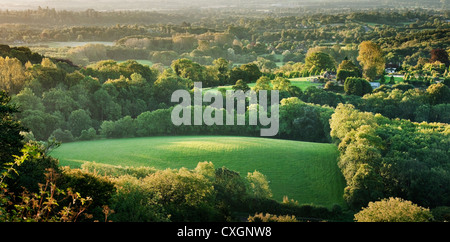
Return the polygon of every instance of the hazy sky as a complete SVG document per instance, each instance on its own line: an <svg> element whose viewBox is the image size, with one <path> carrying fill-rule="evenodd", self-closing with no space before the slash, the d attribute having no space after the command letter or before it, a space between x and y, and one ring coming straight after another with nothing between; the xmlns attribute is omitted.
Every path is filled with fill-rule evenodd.
<svg viewBox="0 0 450 242"><path fill-rule="evenodd" d="M84 10L90 8L97 10L135 9L139 10L164 9L176 9L188 7L193 7L197 8L202 7L206 8L211 7L221 7L238 6L243 4L248 6L265 5L263 6L278 5L281 3L292 5L292 3L298 6L299 2L311 2L324 1L322 0L281 0L276 1L272 0L0 0L0 9L35 9L39 6L60 9L67 9Z"/></svg>
<svg viewBox="0 0 450 242"><path fill-rule="evenodd" d="M97 10L129 9L138 9L142 10L153 9L166 9L181 8L187 6L191 6L195 7L202 6L210 6L219 4L221 2L228 2L237 3L241 1L241 0L198 0L0 0L0 8L17 9L37 8L38 6L45 7L49 6L50 8L63 9L76 9L78 10L91 8ZM247 0L242 2L248 2Z"/></svg>
<svg viewBox="0 0 450 242"><path fill-rule="evenodd" d="M379 4L386 4L395 5L396 0L0 0L0 9L8 9L13 10L22 9L36 9L38 6L54 8L58 10L63 9L83 10L91 8L97 10L120 10L124 9L133 10L150 10L173 9L178 9L187 7L196 8L240 7L263 8L269 8L274 6L279 7L289 7L308 6L312 5L325 7L329 5L322 2L343 2L342 7L353 6L355 2L360 3L365 3L366 6L372 6L376 7ZM438 2L443 0L402 0L402 2L415 1L413 2L421 1L425 4L432 2Z"/></svg>

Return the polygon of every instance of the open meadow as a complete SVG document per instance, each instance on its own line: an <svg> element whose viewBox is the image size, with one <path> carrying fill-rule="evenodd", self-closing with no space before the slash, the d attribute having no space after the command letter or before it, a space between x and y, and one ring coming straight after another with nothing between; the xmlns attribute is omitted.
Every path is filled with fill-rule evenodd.
<svg viewBox="0 0 450 242"><path fill-rule="evenodd" d="M271 188L275 199L281 201L284 195L301 203L311 203L330 207L334 204L343 204L342 194L345 183L337 165L338 150L334 144L325 144L261 138L209 136L171 136L169 137L158 137L102 140L67 143L52 151L51 155L59 159L62 166L79 167L86 161L121 166L146 166L160 169L185 167L189 169L195 168L198 162L211 161L216 168L224 166L232 170L240 172L241 176L246 176L248 172L258 171L267 176Z"/></svg>

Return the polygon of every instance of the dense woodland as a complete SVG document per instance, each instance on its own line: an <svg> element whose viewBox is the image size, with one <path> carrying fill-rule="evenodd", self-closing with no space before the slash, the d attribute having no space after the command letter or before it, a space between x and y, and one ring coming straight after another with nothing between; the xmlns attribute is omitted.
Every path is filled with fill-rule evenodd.
<svg viewBox="0 0 450 242"><path fill-rule="evenodd" d="M329 13L310 11L298 16L291 13L234 15L228 13L181 16L174 14L135 12L74 12L40 8L27 11L0 11L0 41L5 44L0 46L1 161L6 170L1 177L0 220L61 221L238 221L256 213L249 221L317 220L348 221L365 206L371 205L354 218L360 221L377 206L372 203L385 198L397 197L405 200L383 200L380 204L392 202L429 208L433 211L419 209L425 220L448 221L450 184L450 125L449 12L445 10L376 10ZM282 203L271 199L269 186L263 174L256 172L245 177L224 167L219 168L208 162L200 163L194 170L178 169L156 170L152 168L111 167L87 163L81 170L58 167L58 161L46 154L60 142L112 138L197 134L259 136L261 126L176 126L169 120L173 106L169 98L175 90L183 89L192 92L193 82L202 82L204 88L230 86L235 90L278 90L280 94L280 130L276 138L337 144L340 152L338 164L347 183L344 196L348 206L328 208L310 205L301 205L287 198ZM52 47L47 44L56 41L110 41L114 45L88 44L77 47ZM313 77L322 85L300 88L292 84L290 78ZM77 201L73 206L58 201L68 196ZM271 218L256 214L261 212L279 215ZM152 61L151 67L135 60ZM326 73L336 73L336 78L327 78ZM394 74L386 73L389 68L395 68ZM376 89L370 85L375 82L381 84ZM43 196L49 203L38 203ZM80 212L91 216L79 217ZM28 44L33 47L15 47Z"/></svg>

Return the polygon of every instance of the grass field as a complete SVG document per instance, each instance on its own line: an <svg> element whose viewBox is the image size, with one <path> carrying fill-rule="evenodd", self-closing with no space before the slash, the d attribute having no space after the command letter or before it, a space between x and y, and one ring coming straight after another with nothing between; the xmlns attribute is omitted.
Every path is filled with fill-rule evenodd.
<svg viewBox="0 0 450 242"><path fill-rule="evenodd" d="M335 204L344 205L342 196L345 182L337 166L338 151L335 145L263 138L208 136L167 136L158 137L102 140L68 143L51 152L52 157L59 158L61 166L79 167L84 161L92 161L114 165L129 166L147 166L159 169L185 167L190 169L195 168L198 162L211 161L216 168L224 166L232 170L238 171L244 177L250 172L257 170L267 176L275 199L281 201L284 195L302 203L311 203L329 207Z"/></svg>
<svg viewBox="0 0 450 242"><path fill-rule="evenodd" d="M404 81L403 76L395 75L394 74L394 78L395 84L402 83ZM391 75L385 75L385 79L386 83L389 83L390 81ZM379 82L381 80L379 79L377 80L375 80Z"/></svg>
<svg viewBox="0 0 450 242"><path fill-rule="evenodd" d="M306 88L312 86L318 86L323 85L325 84L311 82L307 79L313 79L314 77L313 75L312 77L308 77L294 78L288 80L290 80L292 85L299 87L303 91L305 91Z"/></svg>
<svg viewBox="0 0 450 242"><path fill-rule="evenodd" d="M319 83L314 83L307 80L310 78L314 78L312 77L303 77L301 78L293 78L289 79L292 85L299 87L303 92L307 87L311 86L315 86L324 85ZM217 91L220 88L222 88L226 90L231 90L233 85L229 85L227 86L221 86L210 88L203 88L203 92L205 92L209 90ZM252 83L250 83L247 85L251 88L255 86L256 84L256 82Z"/></svg>

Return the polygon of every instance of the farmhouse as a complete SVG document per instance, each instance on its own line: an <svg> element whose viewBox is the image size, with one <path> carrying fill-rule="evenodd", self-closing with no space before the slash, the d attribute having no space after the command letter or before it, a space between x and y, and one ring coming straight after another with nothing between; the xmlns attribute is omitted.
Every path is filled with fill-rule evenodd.
<svg viewBox="0 0 450 242"><path fill-rule="evenodd" d="M397 68L392 68L394 67L390 68L386 68L385 71L388 73L394 73L395 72Z"/></svg>

